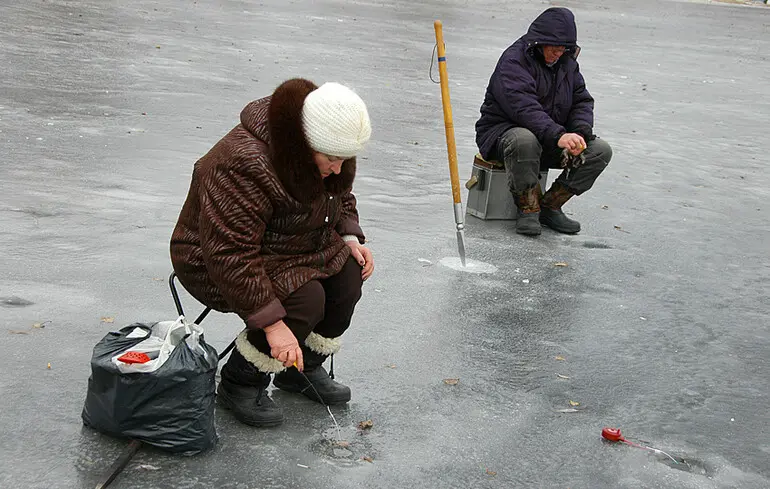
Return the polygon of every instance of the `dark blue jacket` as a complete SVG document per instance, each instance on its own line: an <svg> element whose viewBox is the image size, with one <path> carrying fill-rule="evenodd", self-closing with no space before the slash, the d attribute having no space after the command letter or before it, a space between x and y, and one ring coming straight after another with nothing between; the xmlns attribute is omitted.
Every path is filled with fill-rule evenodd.
<svg viewBox="0 0 770 489"><path fill-rule="evenodd" d="M490 79L481 109L481 116L476 125L476 142L480 152L485 159L494 158L498 139L508 128L523 127L534 133L545 149L555 148L560 137L566 132L575 132L590 140L592 134L594 101L586 88L576 59L580 49L577 43L577 31L572 12L568 9L555 7L545 10L530 26L528 32L503 52ZM567 46L567 51L553 67L547 67L540 49L542 45Z"/></svg>

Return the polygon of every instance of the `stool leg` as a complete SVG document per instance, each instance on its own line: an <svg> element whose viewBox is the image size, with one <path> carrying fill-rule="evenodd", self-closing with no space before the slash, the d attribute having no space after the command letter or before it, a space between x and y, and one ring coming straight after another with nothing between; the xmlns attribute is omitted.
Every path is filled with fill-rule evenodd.
<svg viewBox="0 0 770 489"><path fill-rule="evenodd" d="M201 325L200 324L210 312L212 310L211 307L207 307L197 318L196 317L195 324Z"/></svg>
<svg viewBox="0 0 770 489"><path fill-rule="evenodd" d="M169 285L174 302L179 316L184 316L183 310L175 284L175 280L176 276L175 272L171 272L169 279Z"/></svg>
<svg viewBox="0 0 770 489"><path fill-rule="evenodd" d="M219 356L218 358L220 361L234 348L235 344L235 340L233 340L223 351Z"/></svg>

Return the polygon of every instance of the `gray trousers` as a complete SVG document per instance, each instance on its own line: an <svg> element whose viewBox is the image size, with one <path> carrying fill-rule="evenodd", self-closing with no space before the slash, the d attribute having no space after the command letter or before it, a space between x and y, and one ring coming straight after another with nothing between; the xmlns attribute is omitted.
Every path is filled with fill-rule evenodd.
<svg viewBox="0 0 770 489"><path fill-rule="evenodd" d="M508 179L509 187L512 193L518 194L537 186L539 171L552 168L560 169L561 148L551 151L544 151L540 143L532 132L524 128L511 128L500 137L497 147L497 159L504 162ZM577 168L562 171L556 181L565 187L575 195L579 195L590 189L603 170L607 167L612 157L612 150L609 144L601 139L597 138L591 141L587 141L587 147L584 151L585 163ZM540 189L544 192L548 189Z"/></svg>

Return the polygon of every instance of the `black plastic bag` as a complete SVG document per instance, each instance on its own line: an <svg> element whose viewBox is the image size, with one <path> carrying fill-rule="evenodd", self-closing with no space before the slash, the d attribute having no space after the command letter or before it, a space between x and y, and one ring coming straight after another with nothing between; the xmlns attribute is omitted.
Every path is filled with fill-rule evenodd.
<svg viewBox="0 0 770 489"><path fill-rule="evenodd" d="M142 351L142 346L152 342L151 333L171 323L178 326L180 320L148 324L136 323L106 335L94 348L86 398L82 414L83 424L108 435L134 439L170 452L188 455L195 455L216 445L218 438L215 426L215 377L218 361L217 351L205 342L199 325L184 323L188 334L176 334L174 341L179 342L163 358L156 370L140 373L128 373L131 369L116 359L128 350L135 348ZM143 349L155 360L159 353ZM189 333L191 329L195 332L193 341Z"/></svg>

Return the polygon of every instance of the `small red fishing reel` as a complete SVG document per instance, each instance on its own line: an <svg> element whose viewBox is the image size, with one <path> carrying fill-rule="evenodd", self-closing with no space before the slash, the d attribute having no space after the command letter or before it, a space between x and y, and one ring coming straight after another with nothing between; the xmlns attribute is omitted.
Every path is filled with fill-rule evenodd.
<svg viewBox="0 0 770 489"><path fill-rule="evenodd" d="M623 437L619 428L612 428L606 427L602 429L602 437L607 440L612 442L616 442L625 441L624 437Z"/></svg>

